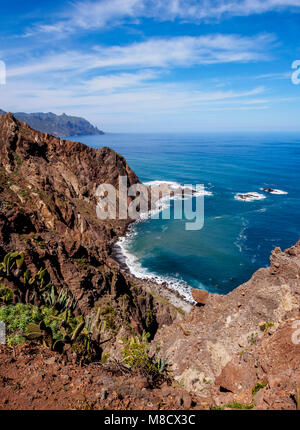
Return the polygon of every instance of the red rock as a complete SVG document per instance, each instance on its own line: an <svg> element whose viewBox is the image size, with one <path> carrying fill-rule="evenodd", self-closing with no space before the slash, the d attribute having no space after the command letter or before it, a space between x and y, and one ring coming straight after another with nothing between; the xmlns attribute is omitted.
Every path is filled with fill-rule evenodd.
<svg viewBox="0 0 300 430"><path fill-rule="evenodd" d="M280 387L278 386L280 386L282 382L282 378L280 376L276 375L269 375L268 377L268 381L270 388Z"/></svg>
<svg viewBox="0 0 300 430"><path fill-rule="evenodd" d="M209 294L207 291L198 289L192 289L192 296L195 301L199 304L201 305L205 305L209 296Z"/></svg>
<svg viewBox="0 0 300 430"><path fill-rule="evenodd" d="M190 395L189 395L185 390L182 394L181 398L182 404L184 408L185 409L187 410L191 408L192 403L192 399Z"/></svg>
<svg viewBox="0 0 300 430"><path fill-rule="evenodd" d="M236 393L233 400L244 405L248 405L252 403L253 401L252 392L252 388L247 388L249 389Z"/></svg>
<svg viewBox="0 0 300 430"><path fill-rule="evenodd" d="M234 393L236 393L242 390L252 389L255 384L257 379L255 369L249 367L248 363L242 362L238 363L233 360L226 365L223 369L221 373L216 380L216 384L224 389Z"/></svg>
<svg viewBox="0 0 300 430"><path fill-rule="evenodd" d="M253 396L254 403L255 403L257 407L262 407L263 403L263 399L265 394L266 389L265 388L260 390L255 394L254 398Z"/></svg>

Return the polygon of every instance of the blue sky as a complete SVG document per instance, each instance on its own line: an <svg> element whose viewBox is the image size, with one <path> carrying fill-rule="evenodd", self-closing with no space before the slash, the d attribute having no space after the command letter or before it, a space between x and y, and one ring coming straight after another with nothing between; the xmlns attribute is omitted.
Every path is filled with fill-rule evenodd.
<svg viewBox="0 0 300 430"><path fill-rule="evenodd" d="M1 4L0 29L0 60L5 62L7 71L6 85L0 85L0 108L8 111L45 112L65 113L83 116L107 131L115 132L258 131L300 131L299 111L300 85L294 85L291 79L293 62L300 59L300 0L136 0L50 1L16 0Z"/></svg>

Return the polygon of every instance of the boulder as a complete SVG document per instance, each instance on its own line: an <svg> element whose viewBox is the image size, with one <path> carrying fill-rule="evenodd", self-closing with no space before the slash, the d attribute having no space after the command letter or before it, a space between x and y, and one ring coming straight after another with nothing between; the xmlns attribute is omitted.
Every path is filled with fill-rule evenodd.
<svg viewBox="0 0 300 430"><path fill-rule="evenodd" d="M244 362L236 359L228 363L223 369L221 373L216 380L216 385L220 386L222 390L229 391L233 393L238 393L239 391L243 391L248 390L253 388L255 384L257 379L256 375L255 368L250 366Z"/></svg>
<svg viewBox="0 0 300 430"><path fill-rule="evenodd" d="M209 294L207 291L198 289L192 289L192 295L193 299L197 302L198 305L205 305L209 296Z"/></svg>

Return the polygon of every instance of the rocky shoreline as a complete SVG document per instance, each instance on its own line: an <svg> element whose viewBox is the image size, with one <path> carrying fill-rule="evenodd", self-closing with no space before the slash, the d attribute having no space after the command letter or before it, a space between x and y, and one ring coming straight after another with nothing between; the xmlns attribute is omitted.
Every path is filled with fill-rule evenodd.
<svg viewBox="0 0 300 430"><path fill-rule="evenodd" d="M152 291L153 292L169 302L172 305L181 310L185 313L189 313L194 305L187 301L177 291L168 287L167 283L159 284L155 282L155 277L150 280L138 278L131 273L130 269L126 263L126 258L118 244L113 244L110 251L110 256L119 266L121 271L123 272L131 278L135 279L136 282L141 282L145 285L149 286Z"/></svg>
<svg viewBox="0 0 300 430"><path fill-rule="evenodd" d="M96 215L97 200L96 195L97 186L102 183L109 183L118 188L119 175L127 176L129 185L140 182L123 157L108 148L96 149L89 148L81 143L62 140L49 135L37 132L24 123L19 122L10 114L0 115L0 171L1 175L0 238L0 257L4 258L7 253L24 252L27 266L34 274L42 267L46 269L57 292L63 289L69 290L77 304L76 312L87 318L98 304L105 303L111 307L114 317L114 326L132 328L140 333L145 329L155 335L158 326L163 323L169 323L181 315L172 304L167 304L165 299L158 294L159 286L153 296L149 287L144 288L141 280L135 279L127 273L121 271L119 266L109 255L112 246L120 236L124 236L132 220L112 220L100 221ZM176 304L180 307L181 301L177 297ZM150 312L152 316L151 322L147 316ZM104 347L109 350L109 344ZM10 288L14 288L13 281Z"/></svg>
<svg viewBox="0 0 300 430"><path fill-rule="evenodd" d="M69 408L79 399L79 408L129 408L234 409L236 404L241 409L299 409L298 391L300 386L300 344L293 342L295 335L294 322L300 320L300 242L283 252L277 247L272 253L269 267L257 271L250 280L225 296L199 293L193 296L200 306L192 306L162 284L132 277L115 245L118 238L125 235L131 221L110 220L100 221L96 215L96 186L108 182L118 188L118 175L126 175L130 185L140 182L122 156L107 148L95 150L80 143L66 141L36 131L8 114L0 116L0 247L1 269L6 283L1 298L14 305L45 307L45 299L54 306L72 298L75 326L72 336L64 335L63 352L57 352L49 341L48 349L32 341L16 347L0 347L0 379L3 388L0 392L0 409L17 409ZM126 340L148 332L151 354L159 353L159 369L164 369L167 362L170 376L156 385L132 367L125 366L122 356ZM78 358L80 351L73 348L84 325L93 320L88 333L90 345L102 346L97 364L90 362L85 369ZM47 328L34 326L35 334L46 339ZM66 321L62 320L60 329L66 330Z"/></svg>

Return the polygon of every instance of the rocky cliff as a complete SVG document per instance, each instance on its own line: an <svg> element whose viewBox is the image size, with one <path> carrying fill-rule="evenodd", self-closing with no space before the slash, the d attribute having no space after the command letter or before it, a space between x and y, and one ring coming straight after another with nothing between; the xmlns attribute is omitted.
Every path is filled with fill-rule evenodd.
<svg viewBox="0 0 300 430"><path fill-rule="evenodd" d="M55 136L71 136L94 135L101 135L105 133L91 124L85 119L80 117L70 116L65 114L59 115L50 112L48 113L30 113L18 112L13 115L19 120L25 122L33 128L41 132L46 132ZM5 114L5 111L0 109L0 114Z"/></svg>
<svg viewBox="0 0 300 430"><path fill-rule="evenodd" d="M212 397L211 401L221 406L235 401L245 404L252 404L263 409L268 408L296 408L296 400L300 387L300 337L298 332L299 340L295 342L296 328L300 326L300 240L296 245L284 252L278 247L272 253L269 267L258 270L248 282L240 286L226 296L211 294L208 298L204 306L194 307L184 321L175 323L170 327L162 327L154 338L162 347L162 353L173 365L173 371L176 379L181 382L188 390ZM255 385L263 389L253 404L253 397Z"/></svg>
<svg viewBox="0 0 300 430"><path fill-rule="evenodd" d="M105 322L105 350L114 360L119 360L125 337L144 330L149 332L153 354L157 350L170 366L172 378L159 389L149 392L147 382L133 374L128 378L128 368L119 367L111 379L102 369L89 368L87 383L84 371L75 364L67 363L53 352L27 347L21 348L13 361L10 356L12 350L5 348L0 349L0 375L4 389L0 394L6 408L32 408L27 398L32 391L39 392L35 408L56 407L55 398L60 397L65 408L74 394L60 395L61 381L48 377L40 379L40 375L57 373L63 368L73 394L83 390L92 407L145 408L151 404L153 408L230 408L293 409L300 408L300 343L295 342L295 321L300 320L300 243L283 252L278 248L271 253L270 267L260 270L246 283L225 296L198 294L200 303L186 315L167 301L162 288L150 283L137 280L124 272L110 256L110 249L117 237L126 231L129 221L112 220L100 221L96 215L96 187L104 182L118 187L118 175L127 175L129 184L137 183L138 179L123 157L108 148L92 149L82 144L63 140L35 131L9 114L0 116L0 259L9 267L6 256L16 252L20 260L6 280L12 290L18 287L23 276L19 267L22 263L33 273L38 273L41 278L41 270L46 270L57 292L68 290L75 301L75 314L81 314L86 320L100 310ZM31 302L38 305L37 296L25 294L16 295L15 301ZM20 377L24 386L24 399L11 388L20 382ZM22 365L24 358L36 369L34 374ZM99 384L107 394L98 394Z"/></svg>
<svg viewBox="0 0 300 430"><path fill-rule="evenodd" d="M15 119L11 114L0 115L0 258L10 252L23 252L28 269L33 273L43 268L47 269L51 280L58 292L65 288L69 290L77 303L76 312L88 316L96 306L111 306L114 310L114 327L129 326L140 332L145 328L154 335L159 323L171 323L176 316L176 311L171 307L162 307L162 303L152 295L149 288L141 287L140 282L121 272L116 264L109 256L110 246L119 235L124 234L129 221L100 221L96 215L96 189L102 182L118 186L118 175L127 175L129 185L137 183L138 179L124 158L109 148L93 149L82 144L58 139L48 134L42 134Z"/></svg>

